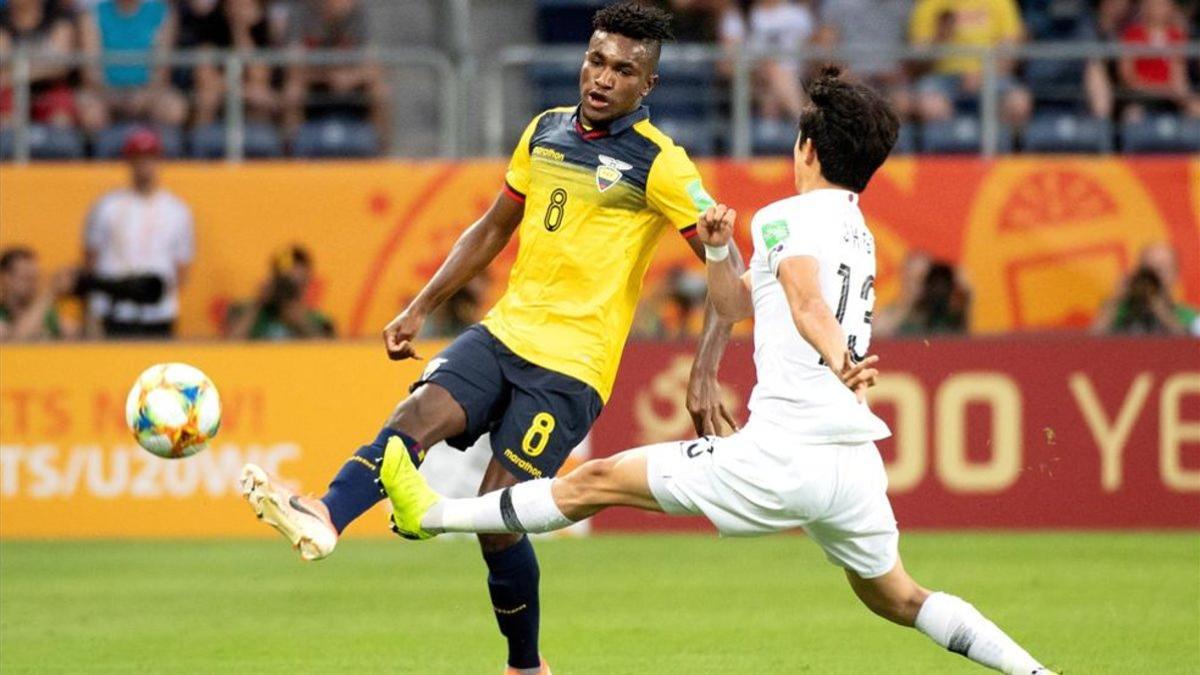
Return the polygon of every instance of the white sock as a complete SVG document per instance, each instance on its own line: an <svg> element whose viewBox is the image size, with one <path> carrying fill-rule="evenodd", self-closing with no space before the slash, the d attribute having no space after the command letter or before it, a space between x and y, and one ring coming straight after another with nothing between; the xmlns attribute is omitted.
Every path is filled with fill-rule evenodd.
<svg viewBox="0 0 1200 675"><path fill-rule="evenodd" d="M444 499L433 506L422 519L420 527L431 532L473 532L488 533L525 532L540 533L564 528L573 524L558 508L552 496L551 487L553 479L543 478L522 483L474 498L458 499Z"/></svg>
<svg viewBox="0 0 1200 675"><path fill-rule="evenodd" d="M1043 666L970 604L955 596L937 591L928 597L919 611L915 622L916 628L941 646L983 665L1010 675L1037 673Z"/></svg>

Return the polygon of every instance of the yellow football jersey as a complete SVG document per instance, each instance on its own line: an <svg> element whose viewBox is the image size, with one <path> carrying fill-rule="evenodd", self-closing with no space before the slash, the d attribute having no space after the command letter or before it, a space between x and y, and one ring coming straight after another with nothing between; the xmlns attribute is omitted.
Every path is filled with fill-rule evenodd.
<svg viewBox="0 0 1200 675"><path fill-rule="evenodd" d="M642 287L643 278L661 234L669 227L693 237L698 216L713 203L687 153L651 124L645 106L600 130L588 130L580 123L576 108L556 108L540 114L526 128L513 154L506 177L505 193L526 205L519 231L519 249L506 292L482 323L514 353L539 366L579 379L594 388L606 402L609 397Z"/></svg>

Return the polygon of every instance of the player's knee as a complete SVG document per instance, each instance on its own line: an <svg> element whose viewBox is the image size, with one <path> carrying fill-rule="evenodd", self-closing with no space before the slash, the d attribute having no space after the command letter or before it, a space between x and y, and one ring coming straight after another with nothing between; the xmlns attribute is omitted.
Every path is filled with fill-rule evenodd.
<svg viewBox="0 0 1200 675"><path fill-rule="evenodd" d="M569 509L591 505L594 500L605 488L613 472L614 460L606 458L589 460L559 479L555 492L555 498L561 506Z"/></svg>

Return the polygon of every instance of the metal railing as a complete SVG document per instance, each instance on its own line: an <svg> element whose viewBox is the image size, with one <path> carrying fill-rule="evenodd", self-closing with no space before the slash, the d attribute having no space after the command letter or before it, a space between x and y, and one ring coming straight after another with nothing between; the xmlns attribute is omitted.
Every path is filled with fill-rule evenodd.
<svg viewBox="0 0 1200 675"><path fill-rule="evenodd" d="M989 157L997 154L1000 131L1000 64L1005 61L1114 59L1122 57L1169 57L1200 58L1200 40L1176 46L1135 46L1110 43L1052 42L1000 46L993 48L941 46L891 48L867 46L829 48L811 47L792 53L747 49L727 50L717 46L697 45L670 45L663 50L663 64L707 64L715 69L722 61L730 65L728 134L730 155L744 159L752 154L754 117L753 108L752 74L757 63L769 60L791 60L804 64L828 62L852 63L864 57L889 59L899 63L930 63L946 57L966 57L981 60L981 83L978 105L982 154ZM502 155L507 151L506 144L516 139L525 120L507 104L505 71L542 64L581 65L583 49L573 47L517 46L503 50L491 63L485 79L488 85L485 137L485 152L489 155ZM654 101L652 92L647 102L653 112Z"/></svg>
<svg viewBox="0 0 1200 675"><path fill-rule="evenodd" d="M316 66L372 62L391 73L403 68L423 69L432 75L438 114L436 154L447 158L471 154L505 156L531 114L529 67L540 65L579 67L584 47L511 46L484 62L467 50L451 54L437 49L417 48L316 51L285 50L176 52L163 61L152 55L107 53L96 63L81 55L58 55L16 50L9 65L14 91L13 158L20 163L30 159L31 66L38 62L72 67L126 65L193 67L202 64L221 66L225 76L224 123L226 159L237 162L244 158L243 73L252 63L280 67L299 63ZM789 54L743 49L729 50L713 45L670 45L664 50L663 65L682 64L714 68L727 63L729 78L714 78L728 102L728 116L720 115L715 123L725 128L729 154L742 159L752 154L755 122L752 81L755 66L763 61L786 59L802 64L836 61L852 64L859 58L884 58L907 64L928 63L947 57L966 57L980 60L981 84L978 109L982 155L993 156L998 150L1000 134L1000 64L1007 61L1116 59L1121 57L1164 56L1200 59L1200 40L1181 45L1162 47L1079 42L1022 44L992 48L973 48L949 46L886 48L859 46L852 48L808 48ZM482 147L468 147L464 140L472 135L465 121L473 105L482 109ZM403 135L409 123L428 123L395 114L392 119L393 139ZM410 97L395 81L391 87L392 110ZM387 154L401 157L401 146L394 141ZM654 108L653 92L647 102Z"/></svg>
<svg viewBox="0 0 1200 675"><path fill-rule="evenodd" d="M66 55L34 52L18 48L12 55L11 68L14 95L13 136L13 159L18 162L27 162L30 158L31 65L36 63L73 68L119 66L190 68L200 65L218 66L223 70L225 85L223 114L227 159L234 162L244 159L244 76L246 67L258 65L280 68L294 65L329 66L369 63L377 65L388 75L402 68L413 68L428 71L437 90L437 155L452 157L462 153L458 120L459 83L454 62L441 51L423 48L332 50L264 50L252 51L226 50L178 51L163 59L153 54L108 52L95 61L81 54ZM393 110L404 100L405 92L392 84L390 104ZM393 131L403 133L403 120L393 115L392 123ZM394 156L400 156L398 143L393 142L387 153Z"/></svg>

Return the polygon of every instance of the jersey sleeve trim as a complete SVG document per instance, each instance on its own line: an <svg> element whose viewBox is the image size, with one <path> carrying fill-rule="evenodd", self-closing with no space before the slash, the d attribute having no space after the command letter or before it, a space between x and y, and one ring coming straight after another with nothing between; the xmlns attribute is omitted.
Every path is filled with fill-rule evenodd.
<svg viewBox="0 0 1200 675"><path fill-rule="evenodd" d="M693 224L687 226L679 229L678 232L682 235L684 239L691 239L697 236L698 234L697 224L693 223Z"/></svg>
<svg viewBox="0 0 1200 675"><path fill-rule="evenodd" d="M502 188L503 193L511 199L519 204L524 204L527 196L514 188L506 181L504 181Z"/></svg>

